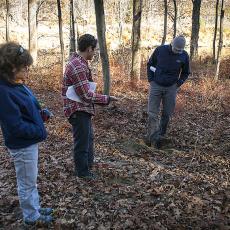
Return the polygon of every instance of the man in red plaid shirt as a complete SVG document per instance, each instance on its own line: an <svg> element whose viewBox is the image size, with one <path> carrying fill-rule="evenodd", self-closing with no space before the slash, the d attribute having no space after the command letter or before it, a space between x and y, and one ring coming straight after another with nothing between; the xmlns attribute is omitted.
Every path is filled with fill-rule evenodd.
<svg viewBox="0 0 230 230"><path fill-rule="evenodd" d="M88 60L92 60L95 50L97 43L97 39L93 36L89 34L85 34L80 37L78 41L78 47L79 53L74 53L67 64L64 76L62 90L62 96L64 103L64 113L68 120L72 126L73 131L74 147L74 155L75 171L77 176L81 178L94 179L94 175L90 171L93 165L94 157L93 136L94 138L93 132L91 118L95 113L94 104L107 105L112 101L118 100L114 97L100 94L90 91L90 87L89 82L93 82L91 72L88 66ZM82 102L78 102L68 99L66 95L67 90L69 86L73 86L76 93L80 98Z"/></svg>

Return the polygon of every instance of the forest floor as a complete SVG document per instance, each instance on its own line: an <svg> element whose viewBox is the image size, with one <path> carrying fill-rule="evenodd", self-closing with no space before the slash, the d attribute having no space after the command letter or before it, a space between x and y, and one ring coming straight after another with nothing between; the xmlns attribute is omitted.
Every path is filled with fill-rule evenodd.
<svg viewBox="0 0 230 230"><path fill-rule="evenodd" d="M193 71L189 81L183 86L178 94L177 105L175 111L164 146L159 150L145 145L143 139L146 132L148 83L144 80L139 83L137 88L131 88L124 77L121 69L112 83L112 94L121 99L107 107L96 107L97 113L93 120L95 135L95 150L96 162L94 170L98 176L98 180L87 182L75 177L73 169L72 150L73 145L72 140L71 127L63 116L60 91L48 89L41 85L37 85L39 73L43 77L42 70L36 70L34 80L30 85L44 106L49 108L54 114L54 118L46 124L49 135L47 140L40 144L40 152L38 185L42 206L51 206L55 208L55 223L48 228L53 229L153 229L230 229L230 183L229 179L230 171L230 96L229 92L230 84L229 80L216 82L212 80L208 73L204 71ZM13 164L1 140L0 169L0 229L22 229L22 223L17 194L15 173ZM112 69L114 73L118 70Z"/></svg>

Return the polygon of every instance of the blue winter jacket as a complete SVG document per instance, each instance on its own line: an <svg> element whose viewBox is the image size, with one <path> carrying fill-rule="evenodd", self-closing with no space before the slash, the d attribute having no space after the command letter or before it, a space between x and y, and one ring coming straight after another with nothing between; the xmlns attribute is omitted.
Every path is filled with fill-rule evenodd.
<svg viewBox="0 0 230 230"><path fill-rule="evenodd" d="M188 77L190 73L189 57L186 51L184 51L180 54L176 54L172 52L172 50L171 45L165 45L157 47L151 56L147 64L147 70L148 80L149 82L153 81L162 86L170 86L176 83L180 87ZM156 67L156 71L154 73L151 69L150 71L150 66Z"/></svg>
<svg viewBox="0 0 230 230"><path fill-rule="evenodd" d="M37 100L29 89L25 86L21 84L12 84L3 80L0 80L0 123L3 135L5 141L5 145L10 149L24 148L41 141L45 139L47 135L40 113L40 108L39 104Z"/></svg>

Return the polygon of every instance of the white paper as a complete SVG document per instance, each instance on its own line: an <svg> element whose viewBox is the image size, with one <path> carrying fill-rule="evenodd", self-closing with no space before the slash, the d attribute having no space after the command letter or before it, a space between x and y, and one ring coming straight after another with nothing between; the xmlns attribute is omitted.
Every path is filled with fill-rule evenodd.
<svg viewBox="0 0 230 230"><path fill-rule="evenodd" d="M156 70L156 68L152 66L150 66L150 70L153 72L157 71Z"/></svg>
<svg viewBox="0 0 230 230"><path fill-rule="evenodd" d="M82 101L80 97L76 94L74 87L75 86L69 86L66 93L67 98L74 101L82 103L86 103ZM90 88L89 91L94 92L95 92L96 88L96 83L94 82L89 82L89 84Z"/></svg>

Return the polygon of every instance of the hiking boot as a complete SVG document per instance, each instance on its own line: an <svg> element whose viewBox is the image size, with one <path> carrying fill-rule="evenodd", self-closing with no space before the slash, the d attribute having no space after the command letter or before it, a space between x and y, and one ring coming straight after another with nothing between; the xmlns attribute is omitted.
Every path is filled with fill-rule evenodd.
<svg viewBox="0 0 230 230"><path fill-rule="evenodd" d="M25 221L24 223L29 226L40 225L48 225L52 223L53 219L53 217L49 215L40 215L40 216L37 220L33 221Z"/></svg>
<svg viewBox="0 0 230 230"><path fill-rule="evenodd" d="M151 139L151 146L153 146L157 149L160 149L162 146L163 140L163 136L159 135L159 133L154 133L156 134L152 135L150 139Z"/></svg>
<svg viewBox="0 0 230 230"><path fill-rule="evenodd" d="M148 139L150 138L144 137L143 140L145 144L149 147L151 147L151 141Z"/></svg>
<svg viewBox="0 0 230 230"><path fill-rule="evenodd" d="M96 180L97 178L97 177L94 173L90 172L89 175L83 176L77 176L80 178L86 180Z"/></svg>
<svg viewBox="0 0 230 230"><path fill-rule="evenodd" d="M46 216L51 215L52 214L54 210L51 208L40 208L39 211L40 214Z"/></svg>
<svg viewBox="0 0 230 230"><path fill-rule="evenodd" d="M162 139L158 138L160 139L155 140L154 146L156 149L160 149L162 146Z"/></svg>

